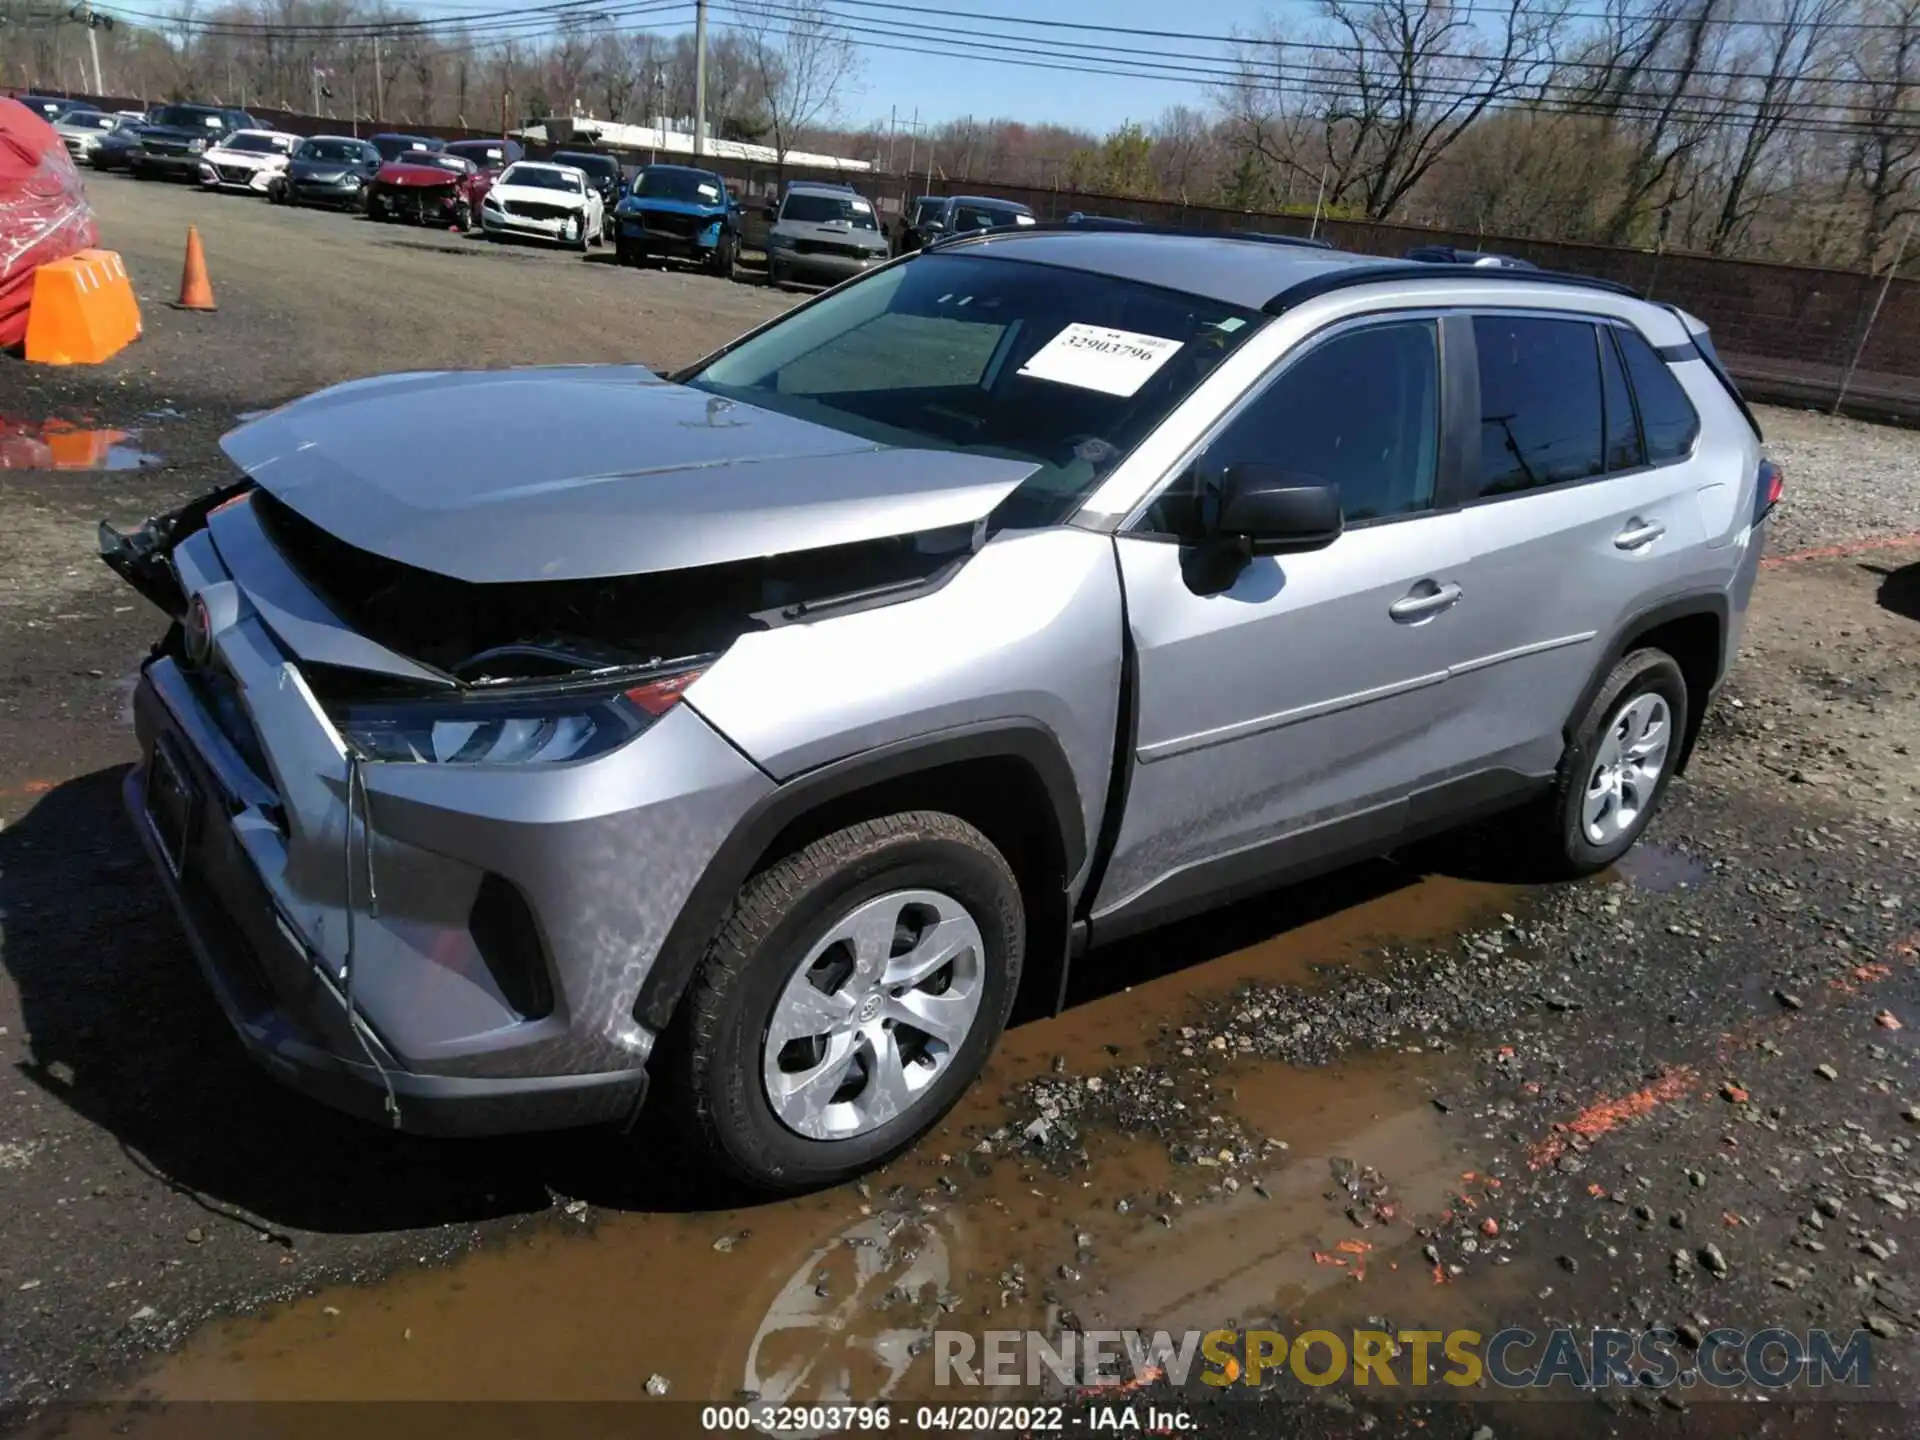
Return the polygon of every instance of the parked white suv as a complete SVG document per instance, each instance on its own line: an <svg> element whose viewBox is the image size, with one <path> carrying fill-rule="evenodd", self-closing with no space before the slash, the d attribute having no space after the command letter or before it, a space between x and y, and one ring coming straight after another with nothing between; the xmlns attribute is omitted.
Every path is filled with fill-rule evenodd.
<svg viewBox="0 0 1920 1440"><path fill-rule="evenodd" d="M875 1165L929 1127L978 1074L1022 988L1050 1006L1101 944L1150 925L1504 809L1544 867L1578 875L1611 864L1648 824L1733 656L1780 475L1697 321L1609 285L1534 271L1394 262L1226 236L1038 226L938 244L806 303L667 379L635 366L451 372L351 381L248 422L223 442L246 479L129 537L102 528L104 558L177 619L136 692L143 761L127 784L131 810L236 1028L275 1073L329 1102L412 1129L464 1134L627 1119L653 1079L706 1156L759 1186L811 1186Z"/></svg>

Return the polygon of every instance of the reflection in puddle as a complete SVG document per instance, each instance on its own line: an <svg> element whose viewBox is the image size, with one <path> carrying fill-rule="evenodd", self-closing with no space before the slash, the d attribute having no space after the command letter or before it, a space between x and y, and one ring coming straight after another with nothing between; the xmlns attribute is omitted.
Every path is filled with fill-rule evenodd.
<svg viewBox="0 0 1920 1440"><path fill-rule="evenodd" d="M1517 904L1513 891L1430 877L1244 945L1245 913L1223 915L1208 964L1205 929L1144 938L1167 952L1164 972L1010 1032L979 1086L915 1150L858 1186L745 1209L701 1214L595 1212L587 1234L566 1223L543 1225L446 1268L411 1271L377 1287L337 1287L250 1319L210 1324L133 1389L136 1396L166 1400L639 1400L656 1374L675 1398L725 1402L750 1391L768 1403L935 1399L932 1331L1211 1326L1360 1302L1412 1313L1435 1299L1413 1226L1432 1223L1474 1158L1429 1097L1443 1058L1392 1053L1310 1070L1246 1057L1178 1072L1186 1142L1228 1119L1256 1138L1252 1161L1230 1173L1205 1155L1176 1165L1163 1138L1108 1127L1084 1133L1085 1156L1058 1170L1025 1149L999 1097L1038 1074L1091 1077L1165 1060L1169 1033L1194 1013L1194 998L1245 983L1313 983L1324 967L1365 962L1370 945L1435 938ZM129 1435L149 1433L144 1419L130 1415Z"/></svg>
<svg viewBox="0 0 1920 1440"><path fill-rule="evenodd" d="M1709 868L1704 862L1672 848L1643 840L1625 853L1614 865L1615 872L1638 887L1657 893L1671 893L1679 890L1696 888L1708 878Z"/></svg>
<svg viewBox="0 0 1920 1440"><path fill-rule="evenodd" d="M138 432L107 428L95 428L64 420L28 421L0 417L0 470L65 471L111 471L141 469L161 465L161 456L141 450L134 443Z"/></svg>

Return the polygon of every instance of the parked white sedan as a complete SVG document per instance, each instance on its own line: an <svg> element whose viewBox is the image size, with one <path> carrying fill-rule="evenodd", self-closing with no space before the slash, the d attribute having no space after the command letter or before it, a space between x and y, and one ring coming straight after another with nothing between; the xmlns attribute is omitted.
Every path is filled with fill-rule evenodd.
<svg viewBox="0 0 1920 1440"><path fill-rule="evenodd" d="M272 177L286 169L291 155L303 137L287 133L255 129L240 129L225 137L201 155L198 176L200 184L207 189L250 191L264 195Z"/></svg>
<svg viewBox="0 0 1920 1440"><path fill-rule="evenodd" d="M521 161L507 167L485 196L481 210L481 228L490 240L520 235L562 244L583 252L602 241L605 202L583 172L573 167L542 162Z"/></svg>

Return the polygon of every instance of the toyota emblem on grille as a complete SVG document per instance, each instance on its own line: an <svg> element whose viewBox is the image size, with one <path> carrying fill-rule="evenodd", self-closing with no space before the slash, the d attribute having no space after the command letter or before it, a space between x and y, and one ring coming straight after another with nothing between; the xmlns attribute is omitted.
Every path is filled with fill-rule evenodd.
<svg viewBox="0 0 1920 1440"><path fill-rule="evenodd" d="M191 602L184 623L184 644L187 657L191 663L197 666L206 664L211 652L211 623L207 606L201 597L195 596Z"/></svg>

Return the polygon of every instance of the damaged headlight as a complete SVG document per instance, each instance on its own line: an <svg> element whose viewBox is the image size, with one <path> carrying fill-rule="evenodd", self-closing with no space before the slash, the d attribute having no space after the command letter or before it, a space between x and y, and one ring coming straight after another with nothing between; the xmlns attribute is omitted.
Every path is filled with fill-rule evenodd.
<svg viewBox="0 0 1920 1440"><path fill-rule="evenodd" d="M512 765L586 760L607 753L639 735L677 704L683 692L703 672L704 666L656 676L614 691L515 686L511 693L468 695L455 699L343 704L329 712L347 745L367 761L414 763Z"/></svg>

